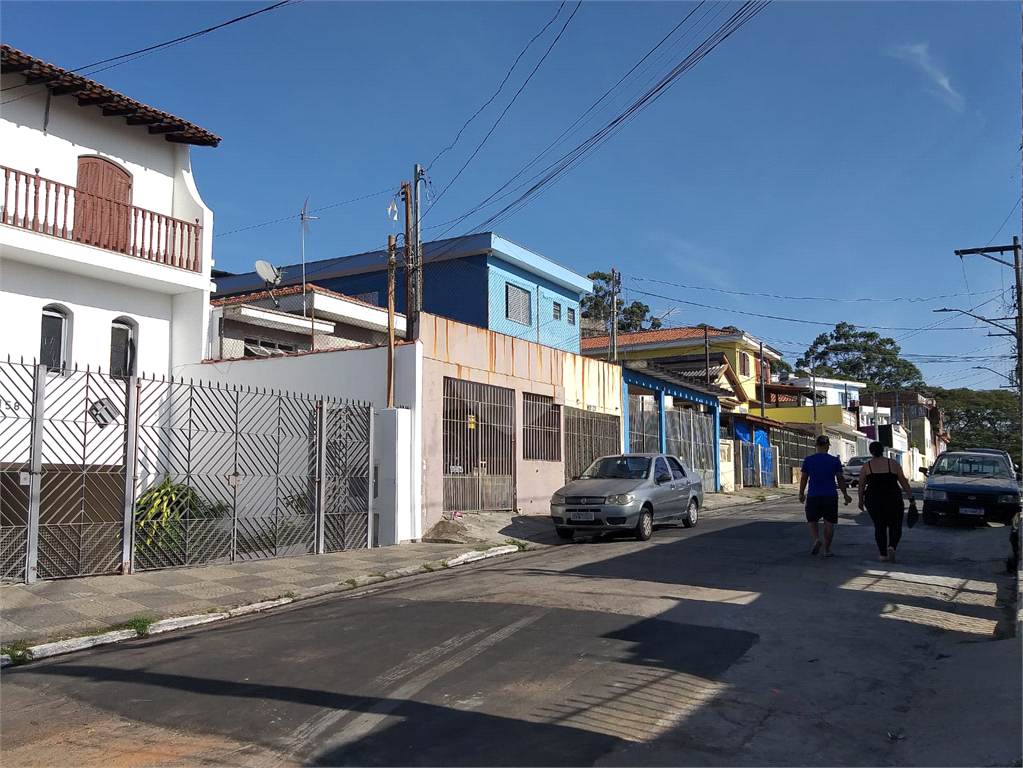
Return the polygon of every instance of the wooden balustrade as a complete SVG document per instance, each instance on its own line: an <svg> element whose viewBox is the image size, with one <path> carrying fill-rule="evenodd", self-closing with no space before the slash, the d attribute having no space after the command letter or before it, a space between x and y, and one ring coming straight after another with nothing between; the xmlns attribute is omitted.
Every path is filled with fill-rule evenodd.
<svg viewBox="0 0 1023 768"><path fill-rule="evenodd" d="M131 205L80 192L74 187L41 177L38 169L32 174L1 166L4 176L4 195L0 203L0 223L102 248L111 251L195 272L200 272L201 227L198 219L191 223Z"/></svg>

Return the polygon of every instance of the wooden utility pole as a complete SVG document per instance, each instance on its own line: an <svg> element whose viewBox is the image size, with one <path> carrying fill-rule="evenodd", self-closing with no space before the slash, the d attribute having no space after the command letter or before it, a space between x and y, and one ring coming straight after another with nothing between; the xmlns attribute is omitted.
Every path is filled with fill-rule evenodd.
<svg viewBox="0 0 1023 768"><path fill-rule="evenodd" d="M387 338L388 346L386 391L387 395L387 408L393 408L394 370L395 326L394 300L395 288L396 248L396 239L394 235L390 235L388 239L388 274L387 309L388 323Z"/></svg>

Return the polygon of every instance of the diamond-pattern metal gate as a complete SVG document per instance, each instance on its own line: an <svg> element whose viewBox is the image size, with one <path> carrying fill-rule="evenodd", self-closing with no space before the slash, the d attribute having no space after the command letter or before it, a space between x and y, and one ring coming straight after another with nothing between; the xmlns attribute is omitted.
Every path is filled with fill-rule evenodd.
<svg viewBox="0 0 1023 768"><path fill-rule="evenodd" d="M0 367L0 579L32 580L96 574L281 557L370 546L372 409L368 404L199 383L118 377L89 371L49 374L45 367L7 362Z"/></svg>
<svg viewBox="0 0 1023 768"><path fill-rule="evenodd" d="M372 444L372 410L368 407L326 404L324 408L324 433L323 481L324 491L323 546L325 552L370 547L371 483L372 456L369 449Z"/></svg>
<svg viewBox="0 0 1023 768"><path fill-rule="evenodd" d="M514 390L506 388L445 377L443 400L443 502L445 511L486 511L515 509L514 457L515 453L515 413Z"/></svg>
<svg viewBox="0 0 1023 768"><path fill-rule="evenodd" d="M565 428L565 477L566 483L578 476L596 459L602 456L619 454L621 450L621 421L619 416L592 412L566 406L564 410Z"/></svg>
<svg viewBox="0 0 1023 768"><path fill-rule="evenodd" d="M28 549L30 460L33 422L34 366L0 362L0 578L21 580L25 578Z"/></svg>

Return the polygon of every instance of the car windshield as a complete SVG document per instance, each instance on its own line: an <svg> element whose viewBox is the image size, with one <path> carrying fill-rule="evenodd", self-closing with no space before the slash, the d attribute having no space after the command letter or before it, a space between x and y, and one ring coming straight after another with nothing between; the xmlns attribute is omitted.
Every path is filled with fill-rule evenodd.
<svg viewBox="0 0 1023 768"><path fill-rule="evenodd" d="M1011 475L1004 461L993 455L974 455L955 454L939 457L931 474L978 477L1010 478Z"/></svg>
<svg viewBox="0 0 1023 768"><path fill-rule="evenodd" d="M862 457L852 457L848 462L846 466L851 467L860 466L865 463L865 459Z"/></svg>
<svg viewBox="0 0 1023 768"><path fill-rule="evenodd" d="M633 456L618 456L602 458L595 461L580 475L579 479L645 479L648 474L651 460L647 457Z"/></svg>

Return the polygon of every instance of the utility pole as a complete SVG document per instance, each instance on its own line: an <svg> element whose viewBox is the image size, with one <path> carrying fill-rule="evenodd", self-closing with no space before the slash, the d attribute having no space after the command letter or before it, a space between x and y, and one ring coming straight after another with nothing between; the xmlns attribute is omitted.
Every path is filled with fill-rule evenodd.
<svg viewBox="0 0 1023 768"><path fill-rule="evenodd" d="M815 426L817 422L817 394L815 368L815 357L810 357L811 367L812 396L813 404L813 417Z"/></svg>
<svg viewBox="0 0 1023 768"><path fill-rule="evenodd" d="M618 358L618 297L620 276L616 269L612 268L611 274L612 278L611 283L611 313L609 333L610 333L610 342L611 362L617 362Z"/></svg>
<svg viewBox="0 0 1023 768"><path fill-rule="evenodd" d="M765 376L764 353L764 346L762 340L760 343L760 359L759 363L760 377L760 389L761 411L761 417L766 419L766 389Z"/></svg>
<svg viewBox="0 0 1023 768"><path fill-rule="evenodd" d="M423 302L423 276L422 271L423 267L422 252L420 194L420 183L426 175L423 170L417 163L414 167L413 196L414 220L414 299L415 303L414 310L414 323L413 338L419 338L419 325Z"/></svg>
<svg viewBox="0 0 1023 768"><path fill-rule="evenodd" d="M704 323L704 338L705 360L705 383L709 385L710 383L710 360L709 337L709 327Z"/></svg>
<svg viewBox="0 0 1023 768"><path fill-rule="evenodd" d="M394 370L395 319L394 306L396 255L396 239L394 235L388 235L388 283L387 308L388 326L387 337L388 347L386 391L387 395L387 408L393 408Z"/></svg>
<svg viewBox="0 0 1023 768"><path fill-rule="evenodd" d="M406 285L406 320L405 341L414 341L414 324L415 316L414 312L415 300L413 295L414 289L414 277L413 272L414 252L411 186L409 182L402 182L401 189L402 198L405 204L405 225L404 266Z"/></svg>
<svg viewBox="0 0 1023 768"><path fill-rule="evenodd" d="M1021 430L1021 463L1023 463L1023 268L1021 264L1021 245L1019 236L1014 236L1012 245L955 250L954 253L962 260L965 255L979 255L1006 266L1013 268L1015 277L1015 306L1016 310L1015 323L1016 363L1015 379L1020 400ZM989 319L977 316L965 311L945 308L935 312L956 311L1008 331L1008 327ZM1013 263L990 255L996 253L1001 254L1009 251L1013 251Z"/></svg>

